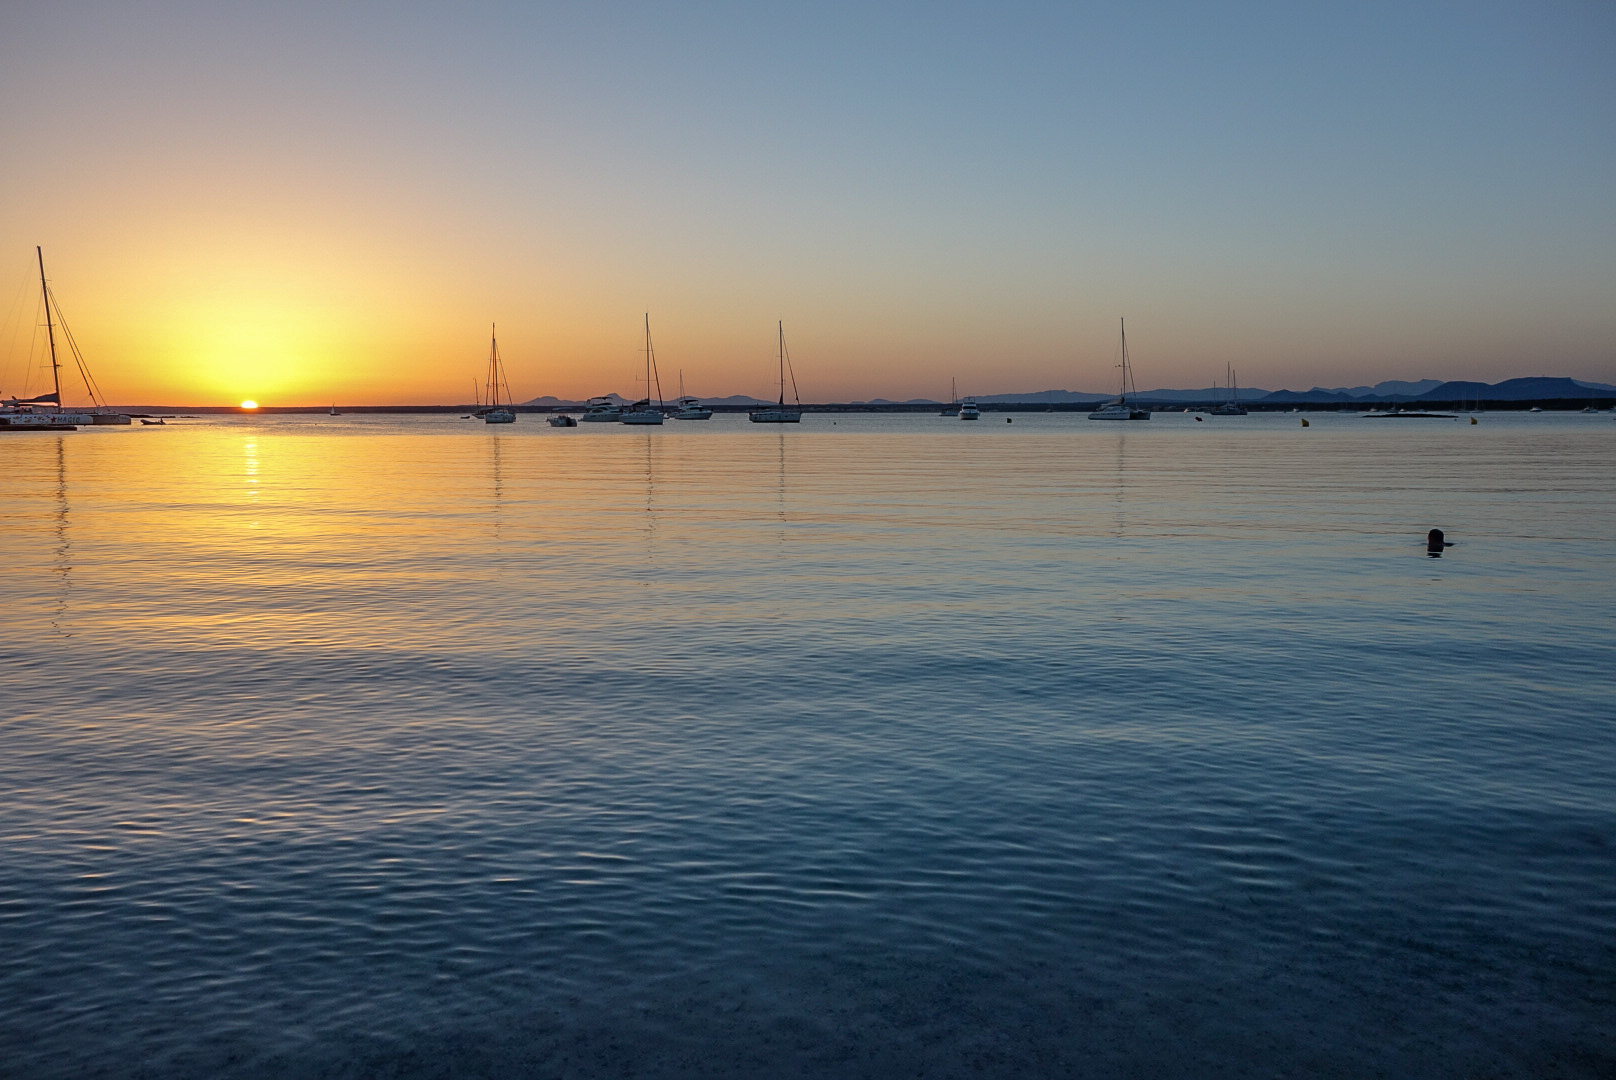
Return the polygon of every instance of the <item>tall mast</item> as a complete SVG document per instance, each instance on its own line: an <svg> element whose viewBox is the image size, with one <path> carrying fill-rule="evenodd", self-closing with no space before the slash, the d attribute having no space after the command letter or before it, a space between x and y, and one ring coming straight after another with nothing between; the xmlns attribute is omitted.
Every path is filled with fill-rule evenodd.
<svg viewBox="0 0 1616 1080"><path fill-rule="evenodd" d="M1119 402L1125 402L1128 382L1128 376L1129 360L1126 340L1125 317L1119 317L1121 328L1121 360L1122 378L1119 398Z"/></svg>
<svg viewBox="0 0 1616 1080"><path fill-rule="evenodd" d="M62 408L59 374L59 368L54 341L54 331L51 316L51 303L43 264L42 247L36 246L39 265L42 295L47 323L55 397L55 403L59 413Z"/></svg>
<svg viewBox="0 0 1616 1080"><path fill-rule="evenodd" d="M779 323L779 372L780 386L779 405L783 410L784 402L783 398L784 376L784 356L783 333L783 319Z"/></svg>
<svg viewBox="0 0 1616 1080"><path fill-rule="evenodd" d="M497 327L496 323L491 323L491 349L487 379L487 388L488 406L497 407L498 384L497 363Z"/></svg>

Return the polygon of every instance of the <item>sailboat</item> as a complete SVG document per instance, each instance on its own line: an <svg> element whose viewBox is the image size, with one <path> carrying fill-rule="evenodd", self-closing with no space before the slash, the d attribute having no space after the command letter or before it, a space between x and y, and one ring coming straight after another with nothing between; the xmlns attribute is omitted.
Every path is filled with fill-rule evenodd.
<svg viewBox="0 0 1616 1080"><path fill-rule="evenodd" d="M330 409L329 415L334 417L342 415L337 409L334 403L333 403Z"/></svg>
<svg viewBox="0 0 1616 1080"><path fill-rule="evenodd" d="M1211 416L1243 416L1248 415L1248 410L1239 403L1237 378L1231 366L1226 368L1226 372L1231 395L1229 399L1209 411Z"/></svg>
<svg viewBox="0 0 1616 1080"><path fill-rule="evenodd" d="M1119 398L1104 405L1087 415L1090 420L1148 420L1152 417L1150 411L1129 405L1127 401L1127 394L1131 386L1137 397L1137 388L1134 383L1126 339L1125 320L1118 320L1121 324L1121 379Z"/></svg>
<svg viewBox="0 0 1616 1080"><path fill-rule="evenodd" d="M663 425L665 416L660 387L659 374L655 373L654 353L647 312L645 319L645 341L647 398L641 400L628 407L621 415L620 421L625 424L652 425ZM658 406L654 409L650 406L649 394L654 378L657 389Z"/></svg>
<svg viewBox="0 0 1616 1080"><path fill-rule="evenodd" d="M42 247L36 246L42 298L46 318L53 392L23 399L12 398L0 402L0 429L21 430L75 430L80 426L105 425L131 425L131 417L110 411L106 405L48 285L43 262ZM71 351L85 386L96 409L67 411L63 406L56 333L59 327ZM44 412L36 410L34 405L55 405L54 411Z"/></svg>
<svg viewBox="0 0 1616 1080"><path fill-rule="evenodd" d="M475 413L488 424L501 424L514 423L517 417L509 407L511 396L502 361L497 346L497 337L494 324L491 324L491 344L486 385L487 406ZM503 387L507 404L501 405L500 396Z"/></svg>
<svg viewBox="0 0 1616 1080"><path fill-rule="evenodd" d="M779 397L776 406L762 406L752 409L749 413L749 420L754 423L799 423L801 418L801 406L794 380L794 372L792 378L795 408L788 408L784 401L784 390L787 366L787 358L783 333L783 321L780 321L778 331L779 379Z"/></svg>
<svg viewBox="0 0 1616 1080"><path fill-rule="evenodd" d="M957 392L957 380L951 378L951 387L950 402L940 411L939 415L944 417L957 416L960 410L960 403Z"/></svg>

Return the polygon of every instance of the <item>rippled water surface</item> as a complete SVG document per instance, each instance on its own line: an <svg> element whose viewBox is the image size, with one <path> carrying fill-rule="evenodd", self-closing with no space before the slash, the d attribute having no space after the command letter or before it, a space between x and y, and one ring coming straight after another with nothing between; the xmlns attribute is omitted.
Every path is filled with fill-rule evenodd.
<svg viewBox="0 0 1616 1080"><path fill-rule="evenodd" d="M1105 426L1071 414L989 415L976 425L935 417L808 416L798 430L763 430L734 415L660 429L489 427L448 417L232 418L0 440L6 621L0 654L0 1073L8 1077L1597 1076L1616 1070L1616 418L1488 415L1478 424L1281 416ZM1432 561L1421 541L1435 525L1459 545Z"/></svg>

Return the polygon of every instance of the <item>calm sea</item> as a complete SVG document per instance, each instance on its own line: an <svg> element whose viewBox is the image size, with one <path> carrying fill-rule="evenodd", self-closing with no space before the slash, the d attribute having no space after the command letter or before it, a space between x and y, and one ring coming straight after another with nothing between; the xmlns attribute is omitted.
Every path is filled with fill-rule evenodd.
<svg viewBox="0 0 1616 1080"><path fill-rule="evenodd" d="M235 417L59 435L11 435L0 442L5 629L0 645L0 1073L8 1078L475 1077L1611 1076L1616 1061L1616 416L1488 414L1478 423L1284 415L1103 425L1069 413L983 418L812 416L784 431L730 416L654 429L551 429L534 416L502 429L448 417ZM1423 550L1431 526L1457 543L1438 561Z"/></svg>

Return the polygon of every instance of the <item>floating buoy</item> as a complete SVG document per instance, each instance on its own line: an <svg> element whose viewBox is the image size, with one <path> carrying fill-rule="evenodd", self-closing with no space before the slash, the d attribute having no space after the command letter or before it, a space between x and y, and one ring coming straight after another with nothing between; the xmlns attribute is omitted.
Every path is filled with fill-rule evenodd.
<svg viewBox="0 0 1616 1080"><path fill-rule="evenodd" d="M1196 422L1203 422L1203 417L1199 416L1195 417Z"/></svg>
<svg viewBox="0 0 1616 1080"><path fill-rule="evenodd" d="M1008 424L1013 422L1013 419L1009 417L1006 417L1006 423Z"/></svg>
<svg viewBox="0 0 1616 1080"><path fill-rule="evenodd" d="M1477 424L1477 418L1472 416L1469 422L1473 425Z"/></svg>
<svg viewBox="0 0 1616 1080"><path fill-rule="evenodd" d="M1301 423L1303 427L1310 427L1310 422L1306 419L1302 419Z"/></svg>

